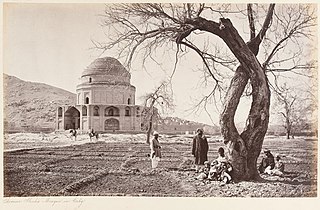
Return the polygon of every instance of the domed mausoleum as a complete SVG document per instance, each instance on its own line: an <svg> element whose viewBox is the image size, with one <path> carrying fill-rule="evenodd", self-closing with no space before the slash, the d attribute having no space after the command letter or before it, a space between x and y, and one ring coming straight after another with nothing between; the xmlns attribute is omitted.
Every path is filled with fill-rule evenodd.
<svg viewBox="0 0 320 210"><path fill-rule="evenodd" d="M56 130L79 129L85 131L92 129L99 132L132 131L141 131L141 112L143 107L135 104L135 87L130 84L131 75L117 59L109 57L95 59L82 73L79 86L77 85L76 90L77 98L76 105L70 106L58 107L57 113Z"/></svg>

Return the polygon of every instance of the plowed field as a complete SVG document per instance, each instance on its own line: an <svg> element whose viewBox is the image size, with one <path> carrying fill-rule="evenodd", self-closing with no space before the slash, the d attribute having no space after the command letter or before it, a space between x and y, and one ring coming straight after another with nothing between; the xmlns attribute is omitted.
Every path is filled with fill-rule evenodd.
<svg viewBox="0 0 320 210"><path fill-rule="evenodd" d="M301 139L288 140L273 138L266 138L263 147L269 148L274 154L279 153L284 156L283 161L286 165L284 177L269 176L263 175L264 181L254 182L241 182L222 186L218 181L201 181L194 179L197 175L193 169L191 153L191 138L177 137L173 140L161 141L163 156L157 171L151 171L151 163L147 155L149 151L149 146L142 142L109 141L103 137L98 141L59 147L53 147L31 148L4 152L4 197L47 196L130 196L150 196L199 197L204 196L219 197L317 197L317 141L313 139ZM215 159L217 148L224 145L220 141L209 140L209 160Z"/></svg>

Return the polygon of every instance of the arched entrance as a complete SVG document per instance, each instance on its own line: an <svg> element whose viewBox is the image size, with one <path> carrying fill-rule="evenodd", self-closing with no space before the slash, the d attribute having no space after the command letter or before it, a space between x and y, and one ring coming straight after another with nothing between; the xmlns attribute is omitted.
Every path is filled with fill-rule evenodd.
<svg viewBox="0 0 320 210"><path fill-rule="evenodd" d="M119 121L117 119L111 118L112 119L107 119L105 122L105 130L111 130L113 131L118 130L120 129L119 125Z"/></svg>
<svg viewBox="0 0 320 210"><path fill-rule="evenodd" d="M78 129L80 125L80 112L74 107L69 107L67 111L65 112L64 116L64 128L65 130L74 129Z"/></svg>

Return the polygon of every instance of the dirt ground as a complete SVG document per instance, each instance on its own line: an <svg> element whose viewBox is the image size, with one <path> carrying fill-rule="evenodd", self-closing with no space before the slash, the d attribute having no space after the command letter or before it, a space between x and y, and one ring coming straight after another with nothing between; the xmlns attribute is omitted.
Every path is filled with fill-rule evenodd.
<svg viewBox="0 0 320 210"><path fill-rule="evenodd" d="M202 181L194 179L197 175L193 169L191 151L191 136L168 136L161 138L163 157L156 172L151 170L151 162L148 156L149 147L144 141L144 136L134 135L129 136L113 135L104 136L90 143L86 135L79 136L76 142L66 137L49 135L44 138L35 137L30 141L32 135L22 134L5 137L4 168L4 197L44 196L139 196L180 197L317 197L317 139L303 138L288 140L277 137L267 137L262 147L269 148L274 154L281 153L285 165L285 177L262 175L263 180L258 182L242 182L224 185L217 181ZM209 160L215 159L217 149L224 144L216 138L209 138Z"/></svg>

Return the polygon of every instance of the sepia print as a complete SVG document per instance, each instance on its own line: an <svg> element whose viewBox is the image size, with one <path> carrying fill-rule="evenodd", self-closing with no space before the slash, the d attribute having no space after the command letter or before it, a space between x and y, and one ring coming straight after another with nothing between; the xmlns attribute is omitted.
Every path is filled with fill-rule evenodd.
<svg viewBox="0 0 320 210"><path fill-rule="evenodd" d="M318 158L317 55L317 4L187 3L118 3L114 4L48 3L3 3L3 63L3 121L4 125L3 156L3 198L69 197L76 196L183 197L256 197L260 198L299 197L317 197Z"/></svg>

